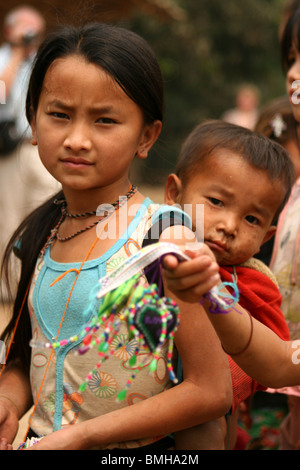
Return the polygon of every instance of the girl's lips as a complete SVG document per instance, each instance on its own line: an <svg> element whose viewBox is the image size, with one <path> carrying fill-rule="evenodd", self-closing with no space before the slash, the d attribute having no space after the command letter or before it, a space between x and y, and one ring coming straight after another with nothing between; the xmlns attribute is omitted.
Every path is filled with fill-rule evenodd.
<svg viewBox="0 0 300 470"><path fill-rule="evenodd" d="M61 160L63 164L69 167L73 168L77 168L91 166L92 164L91 162L85 159L79 158L74 158L70 157L70 158L63 159Z"/></svg>

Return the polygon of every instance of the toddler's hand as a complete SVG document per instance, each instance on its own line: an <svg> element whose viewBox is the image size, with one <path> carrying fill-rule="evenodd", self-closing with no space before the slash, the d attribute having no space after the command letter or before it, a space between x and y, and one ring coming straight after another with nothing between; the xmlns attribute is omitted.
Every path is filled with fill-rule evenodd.
<svg viewBox="0 0 300 470"><path fill-rule="evenodd" d="M213 254L205 244L200 250L194 251L188 251L184 252L192 259L180 262L174 255L166 255L163 260L163 270L166 287L181 300L186 302L193 303L197 302L214 286L220 282L219 267L216 262Z"/></svg>

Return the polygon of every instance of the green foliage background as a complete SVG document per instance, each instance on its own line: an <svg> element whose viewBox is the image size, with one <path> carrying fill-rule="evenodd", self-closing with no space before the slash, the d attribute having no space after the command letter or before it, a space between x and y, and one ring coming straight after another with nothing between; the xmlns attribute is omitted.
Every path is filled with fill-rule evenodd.
<svg viewBox="0 0 300 470"><path fill-rule="evenodd" d="M236 88L242 83L251 82L261 90L261 105L285 93L285 82L281 67L278 32L285 0L173 0L186 12L183 20L163 23L152 17L138 14L125 24L143 36L151 45L158 56L165 80L165 97L166 103L164 129L159 142L146 162L139 165L138 172L143 183L158 184L164 182L167 173L174 169L176 159L182 142L194 126L203 120L210 118L219 118L226 109L233 107Z"/></svg>

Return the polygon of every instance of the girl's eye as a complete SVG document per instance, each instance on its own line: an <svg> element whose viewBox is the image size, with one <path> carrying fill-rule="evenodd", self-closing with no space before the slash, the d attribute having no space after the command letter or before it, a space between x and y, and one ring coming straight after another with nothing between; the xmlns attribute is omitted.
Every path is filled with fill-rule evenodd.
<svg viewBox="0 0 300 470"><path fill-rule="evenodd" d="M68 115L64 114L66 113L58 112L54 112L50 113L50 115L56 118L61 119L69 119Z"/></svg>
<svg viewBox="0 0 300 470"><path fill-rule="evenodd" d="M250 224L257 225L259 224L259 221L257 217L250 215L246 217L246 219Z"/></svg>
<svg viewBox="0 0 300 470"><path fill-rule="evenodd" d="M102 124L111 124L115 123L115 120L111 118L103 117L105 118L101 118L97 119L97 121L95 122Z"/></svg>

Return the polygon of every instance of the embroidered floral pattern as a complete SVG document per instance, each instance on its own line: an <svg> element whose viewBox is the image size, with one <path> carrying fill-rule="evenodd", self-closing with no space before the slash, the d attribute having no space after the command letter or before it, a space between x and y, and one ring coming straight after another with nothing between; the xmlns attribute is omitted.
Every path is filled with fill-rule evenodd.
<svg viewBox="0 0 300 470"><path fill-rule="evenodd" d="M129 359L134 353L136 349L137 343L136 339L134 339L128 343L128 336L124 334L120 334L122 335L117 335L113 341L112 342L112 348L115 349L114 356L121 360L121 361L125 361Z"/></svg>
<svg viewBox="0 0 300 470"><path fill-rule="evenodd" d="M117 390L117 382L110 374L100 371L95 373L89 381L88 386L92 393L93 393L99 398L109 398L115 394Z"/></svg>
<svg viewBox="0 0 300 470"><path fill-rule="evenodd" d="M126 258L124 257L116 257L107 262L106 267L107 272L111 272L124 262Z"/></svg>
<svg viewBox="0 0 300 470"><path fill-rule="evenodd" d="M55 407L55 393L53 392L48 398L44 400L43 404L44 408L49 410L54 411Z"/></svg>

